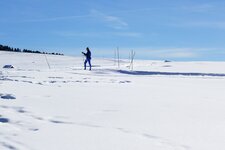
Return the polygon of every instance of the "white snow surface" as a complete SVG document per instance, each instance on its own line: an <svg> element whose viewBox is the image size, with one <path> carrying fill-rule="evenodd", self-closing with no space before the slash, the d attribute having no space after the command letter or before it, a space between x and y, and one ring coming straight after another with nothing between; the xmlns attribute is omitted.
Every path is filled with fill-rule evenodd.
<svg viewBox="0 0 225 150"><path fill-rule="evenodd" d="M92 59L93 67L92 71L87 70L83 70L83 58L75 57L46 55L50 65L50 70L46 62L45 55L39 54L16 53L0 51L0 150L225 150L225 62L171 62L139 60L134 60L134 72L128 69L129 64L128 60L122 60L119 69L113 60L107 59ZM8 69L4 69L3 65L12 65L16 68Z"/></svg>

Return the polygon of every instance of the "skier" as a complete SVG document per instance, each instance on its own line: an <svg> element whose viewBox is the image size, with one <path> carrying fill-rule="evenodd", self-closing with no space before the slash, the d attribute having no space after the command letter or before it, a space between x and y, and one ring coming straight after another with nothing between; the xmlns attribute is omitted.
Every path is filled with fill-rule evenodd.
<svg viewBox="0 0 225 150"><path fill-rule="evenodd" d="M86 53L82 52L82 53L86 58L84 62L84 70L86 70L86 65L88 61L89 66L89 70L91 70L92 65L91 67L91 52L88 47L86 48L87 52Z"/></svg>

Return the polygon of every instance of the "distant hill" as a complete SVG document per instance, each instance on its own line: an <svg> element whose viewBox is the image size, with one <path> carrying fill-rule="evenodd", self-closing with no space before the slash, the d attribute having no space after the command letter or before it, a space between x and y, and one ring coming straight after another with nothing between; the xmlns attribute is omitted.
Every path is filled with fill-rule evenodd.
<svg viewBox="0 0 225 150"><path fill-rule="evenodd" d="M1 45L0 43L0 51L6 51L13 52L17 52L32 53L44 54L59 55L64 55L64 54L52 52L51 53L47 52L45 52L37 50L30 50L26 49L14 48L9 46Z"/></svg>

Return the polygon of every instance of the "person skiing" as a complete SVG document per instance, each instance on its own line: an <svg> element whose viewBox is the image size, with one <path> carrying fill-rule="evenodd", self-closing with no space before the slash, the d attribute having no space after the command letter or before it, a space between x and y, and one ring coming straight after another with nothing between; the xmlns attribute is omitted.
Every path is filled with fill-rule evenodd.
<svg viewBox="0 0 225 150"><path fill-rule="evenodd" d="M82 53L86 58L84 62L84 70L86 70L86 65L88 61L89 66L89 70L91 70L92 65L91 67L91 52L89 48L87 46L86 50L87 52L86 53L82 52Z"/></svg>

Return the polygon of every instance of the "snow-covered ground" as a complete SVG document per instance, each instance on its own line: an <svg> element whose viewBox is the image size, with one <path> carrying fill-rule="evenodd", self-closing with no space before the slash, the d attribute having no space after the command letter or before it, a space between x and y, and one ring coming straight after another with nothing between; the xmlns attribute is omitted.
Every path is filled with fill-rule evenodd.
<svg viewBox="0 0 225 150"><path fill-rule="evenodd" d="M93 59L93 71L83 70L83 59L75 57L46 55L50 65L50 70L46 62L45 55L37 54L14 53L0 52L0 150L225 150L225 62L172 62L135 60L134 65L134 71L129 71L129 63L126 59L121 62L119 71L113 60L101 59ZM8 64L13 65L15 69L3 69L3 66Z"/></svg>

